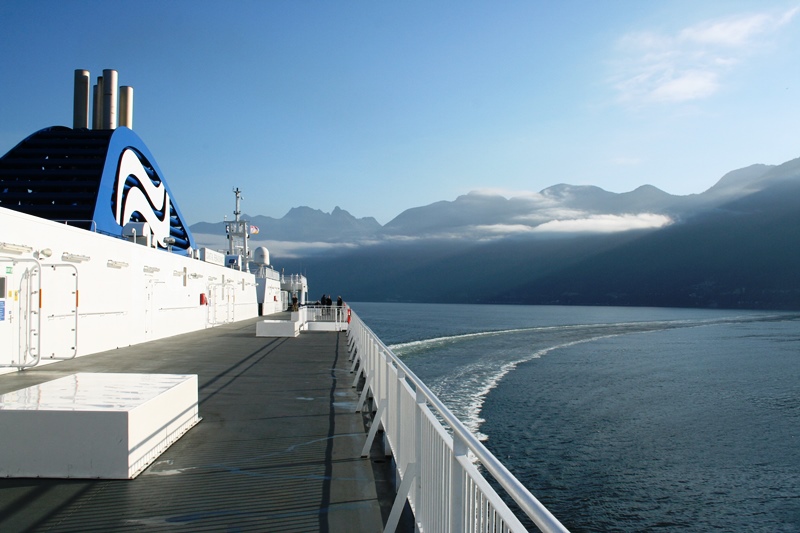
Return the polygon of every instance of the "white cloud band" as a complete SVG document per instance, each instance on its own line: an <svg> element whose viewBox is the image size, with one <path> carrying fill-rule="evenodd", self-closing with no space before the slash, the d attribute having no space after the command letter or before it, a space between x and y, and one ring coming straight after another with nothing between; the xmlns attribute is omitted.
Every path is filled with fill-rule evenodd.
<svg viewBox="0 0 800 533"><path fill-rule="evenodd" d="M780 13L766 12L734 16L722 19L702 22L679 30L671 34L652 32L632 32L622 37L618 42L619 58L615 61L616 67L611 80L622 102L638 105L650 103L677 103L707 98L720 90L724 76L729 70L760 51L761 46L773 42L779 30L790 24L800 11L800 6Z"/></svg>
<svg viewBox="0 0 800 533"><path fill-rule="evenodd" d="M554 220L537 226L533 231L537 233L612 233L633 230L660 228L673 223L669 216L649 213L621 215L593 215L585 218L566 220Z"/></svg>

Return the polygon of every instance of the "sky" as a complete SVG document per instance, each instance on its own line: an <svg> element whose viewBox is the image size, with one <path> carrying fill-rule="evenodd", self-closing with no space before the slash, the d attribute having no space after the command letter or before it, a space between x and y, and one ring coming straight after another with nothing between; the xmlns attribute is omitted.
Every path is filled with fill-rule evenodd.
<svg viewBox="0 0 800 533"><path fill-rule="evenodd" d="M73 70L88 69L94 80L106 67L118 70L120 84L134 86L134 130L151 150L188 224L232 217L235 186L243 190L243 212L280 218L292 207L307 206L330 213L336 205L358 217L373 217L383 225L405 210L477 191L520 197L556 184L595 185L612 192L627 192L647 183L678 196L705 191L729 171L756 163L779 164L800 156L800 0L550 1L229 1L4 1L0 1L0 155L40 128L56 125L72 126Z"/></svg>

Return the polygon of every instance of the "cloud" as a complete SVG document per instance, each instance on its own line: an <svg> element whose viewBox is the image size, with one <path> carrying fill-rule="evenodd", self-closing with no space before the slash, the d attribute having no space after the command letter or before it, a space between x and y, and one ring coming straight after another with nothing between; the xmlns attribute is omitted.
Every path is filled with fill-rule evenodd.
<svg viewBox="0 0 800 533"><path fill-rule="evenodd" d="M678 102L692 100L706 97L715 93L719 89L718 75L717 73L705 71L694 71L684 73L677 77L665 81L653 89L650 96L656 101L673 102Z"/></svg>
<svg viewBox="0 0 800 533"><path fill-rule="evenodd" d="M489 241L511 237L518 237L526 235L548 235L574 233L611 233L642 229L657 229L673 223L672 219L664 215L649 213L618 215L607 214L591 215L583 211L563 209L554 210L547 216L536 214L514 217L513 220L517 222L476 225L468 225L428 234L411 239L407 237L403 241L429 240L458 240ZM560 218L554 218L555 213Z"/></svg>
<svg viewBox="0 0 800 533"><path fill-rule="evenodd" d="M800 9L796 7L782 14L759 13L750 15L742 15L718 21L708 21L683 29L678 36L679 40L711 45L716 45L730 47L745 47L750 45L763 34L773 31L791 22Z"/></svg>
<svg viewBox="0 0 800 533"><path fill-rule="evenodd" d="M267 247L271 255L283 259L288 259L313 256L347 249L352 249L360 246L353 243L302 242L278 241L259 241L259 245Z"/></svg>
<svg viewBox="0 0 800 533"><path fill-rule="evenodd" d="M367 243L337 243L315 242L299 242L264 240L255 241L250 240L251 249L262 245L269 250L271 257L277 257L283 259L289 259L312 256L337 250L351 249ZM225 235L193 233L197 247L205 247L223 252L227 250L229 244Z"/></svg>
<svg viewBox="0 0 800 533"><path fill-rule="evenodd" d="M664 215L648 213L626 215L593 215L585 218L565 220L555 220L542 224L533 229L535 233L610 233L641 229L656 229L671 224L672 220Z"/></svg>
<svg viewBox="0 0 800 533"><path fill-rule="evenodd" d="M586 211L570 208L557 206L555 207L534 212L515 216L514 221L529 225L537 225L546 222L563 219L578 219L587 216Z"/></svg>
<svg viewBox="0 0 800 533"><path fill-rule="evenodd" d="M762 46L773 41L779 30L789 25L800 11L800 6L784 12L765 12L741 15L706 21L680 29L672 33L661 33L650 31L632 32L623 36L617 43L619 56L614 62L614 72L611 78L611 83L618 93L621 102L636 105L655 103L680 103L708 98L718 92L723 85L725 74L761 50Z"/></svg>
<svg viewBox="0 0 800 533"><path fill-rule="evenodd" d="M198 248L209 248L215 250L228 250L228 243L226 235L221 235L197 233L192 233Z"/></svg>
<svg viewBox="0 0 800 533"><path fill-rule="evenodd" d="M266 246L275 264L279 265L281 260L333 254L362 247L386 244L407 244L416 242L457 241L485 242L508 238L531 236L564 235L574 233L611 233L639 229L654 229L673 223L668 216L649 213L622 215L601 214L593 215L581 210L555 206L537 212L510 216L504 221L491 224L468 224L440 229L435 229L414 235L383 235L375 239L344 243L314 242L299 242L268 240L251 241L251 247ZM227 238L223 235L194 233L194 237L198 246L223 251L227 248Z"/></svg>
<svg viewBox="0 0 800 533"><path fill-rule="evenodd" d="M484 235L506 236L523 234L527 234L533 232L535 228L531 226L523 224L495 224L493 225L485 225L473 226L471 229L479 234Z"/></svg>

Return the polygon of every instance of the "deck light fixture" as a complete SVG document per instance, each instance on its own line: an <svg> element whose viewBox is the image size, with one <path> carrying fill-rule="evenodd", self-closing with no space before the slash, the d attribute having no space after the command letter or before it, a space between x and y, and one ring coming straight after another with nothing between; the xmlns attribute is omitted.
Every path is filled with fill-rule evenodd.
<svg viewBox="0 0 800 533"><path fill-rule="evenodd" d="M10 253L19 255L19 254L32 252L33 248L29 246L13 244L12 243L0 242L0 252Z"/></svg>
<svg viewBox="0 0 800 533"><path fill-rule="evenodd" d="M66 262L81 263L86 261L90 261L91 257L85 255L68 253L69 252L64 252L61 257L62 260Z"/></svg>

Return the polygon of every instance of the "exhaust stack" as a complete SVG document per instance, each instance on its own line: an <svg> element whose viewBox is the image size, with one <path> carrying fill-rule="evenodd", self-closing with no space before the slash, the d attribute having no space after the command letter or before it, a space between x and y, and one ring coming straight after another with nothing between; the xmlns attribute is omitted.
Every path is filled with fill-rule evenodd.
<svg viewBox="0 0 800 533"><path fill-rule="evenodd" d="M93 89L92 100L89 96L90 78L89 71L80 69L75 71L74 105L73 116L73 129L89 128L89 113L90 101L92 109L91 124L92 129L115 129L119 126L132 128L133 118L133 88L129 86L118 87L118 74L116 70L108 69L103 69L103 76L98 77Z"/></svg>
<svg viewBox="0 0 800 533"><path fill-rule="evenodd" d="M103 103L103 77L101 76L97 78L97 84L94 86L93 93L94 112L93 117L93 129L102 129Z"/></svg>
<svg viewBox="0 0 800 533"><path fill-rule="evenodd" d="M90 87L90 73L86 70L75 70L74 97L73 124L74 129L89 129L89 107L90 97L89 93Z"/></svg>
<svg viewBox="0 0 800 533"><path fill-rule="evenodd" d="M116 129L117 125L117 114L118 74L116 70L106 69L103 72L103 97L102 120L102 129Z"/></svg>
<svg viewBox="0 0 800 533"><path fill-rule="evenodd" d="M119 93L119 126L132 129L133 117L133 87L127 86L121 86Z"/></svg>

